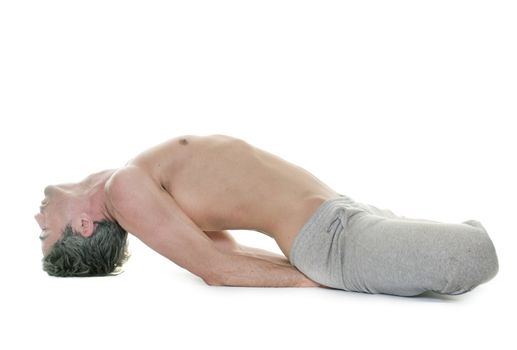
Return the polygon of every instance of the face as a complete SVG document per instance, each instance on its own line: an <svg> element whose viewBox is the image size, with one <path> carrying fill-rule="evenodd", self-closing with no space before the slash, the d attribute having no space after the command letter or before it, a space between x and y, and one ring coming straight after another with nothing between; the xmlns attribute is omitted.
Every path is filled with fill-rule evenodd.
<svg viewBox="0 0 517 350"><path fill-rule="evenodd" d="M42 249L44 256L48 253L53 244L59 239L66 225L71 224L75 231L77 228L77 223L80 223L80 212L78 209L79 202L75 193L76 185L72 184L65 184L54 186L47 186L44 191L45 197L40 206L40 212L35 215L35 218L42 231L40 237L42 244Z"/></svg>

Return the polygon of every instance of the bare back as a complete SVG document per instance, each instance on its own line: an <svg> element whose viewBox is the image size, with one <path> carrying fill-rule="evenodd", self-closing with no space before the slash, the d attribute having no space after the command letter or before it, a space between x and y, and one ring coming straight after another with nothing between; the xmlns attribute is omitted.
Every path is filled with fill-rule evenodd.
<svg viewBox="0 0 517 350"><path fill-rule="evenodd" d="M259 231L274 238L283 252L288 256L293 239L315 210L325 200L339 195L307 171L272 154L252 146L244 141L226 136L215 135L213 136L184 136L175 138L143 152L126 165L136 166L143 170L152 178L154 183L168 192L184 212L202 231L213 231L231 229L246 229Z"/></svg>

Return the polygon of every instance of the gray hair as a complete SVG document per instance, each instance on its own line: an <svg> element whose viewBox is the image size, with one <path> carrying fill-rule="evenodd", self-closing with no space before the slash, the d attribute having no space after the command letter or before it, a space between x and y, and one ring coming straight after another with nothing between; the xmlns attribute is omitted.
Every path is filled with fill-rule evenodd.
<svg viewBox="0 0 517 350"><path fill-rule="evenodd" d="M64 230L62 236L52 247L50 251L42 260L43 266L43 270L52 276L63 277L80 277L114 275L129 257L127 250L127 232L118 223L107 220L96 222L97 226L93 234L88 237L84 237L78 232L74 232L71 226L67 225Z"/></svg>

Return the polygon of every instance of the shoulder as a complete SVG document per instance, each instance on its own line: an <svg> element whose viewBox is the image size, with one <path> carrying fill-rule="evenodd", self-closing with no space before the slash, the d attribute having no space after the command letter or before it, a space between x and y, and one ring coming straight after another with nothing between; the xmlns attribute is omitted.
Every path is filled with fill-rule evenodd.
<svg viewBox="0 0 517 350"><path fill-rule="evenodd" d="M131 199L135 197L134 194L149 186L150 180L149 176L140 168L130 165L132 166L126 166L116 171L106 183L104 190L105 192L106 201L110 209L115 209L120 210L126 208L132 201Z"/></svg>
<svg viewBox="0 0 517 350"><path fill-rule="evenodd" d="M130 165L132 166L126 166L115 171L106 183L105 190L108 195L117 194L120 192L124 193L128 186L134 185L136 183L143 181L145 176L144 177L143 171L136 166Z"/></svg>

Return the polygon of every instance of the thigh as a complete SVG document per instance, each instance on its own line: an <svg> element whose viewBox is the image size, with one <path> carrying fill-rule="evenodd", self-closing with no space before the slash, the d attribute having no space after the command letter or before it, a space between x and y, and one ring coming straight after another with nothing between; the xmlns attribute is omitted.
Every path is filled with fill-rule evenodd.
<svg viewBox="0 0 517 350"><path fill-rule="evenodd" d="M416 295L443 285L455 271L455 257L463 247L463 242L468 241L473 232L472 225L443 223L433 221L392 217L384 217L373 214L364 214L347 223L345 231L344 278L349 278L352 286L371 293L384 293L400 295Z"/></svg>

